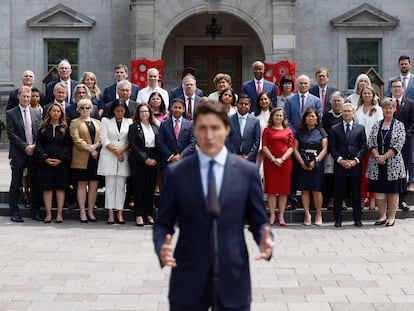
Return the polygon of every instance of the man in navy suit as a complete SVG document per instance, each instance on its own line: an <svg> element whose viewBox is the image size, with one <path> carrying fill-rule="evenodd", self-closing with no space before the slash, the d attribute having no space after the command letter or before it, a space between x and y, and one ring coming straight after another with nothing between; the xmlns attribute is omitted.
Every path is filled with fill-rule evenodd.
<svg viewBox="0 0 414 311"><path fill-rule="evenodd" d="M231 130L226 142L226 146L229 152L239 155L243 159L255 162L260 143L261 134L260 127L260 123L258 119L249 114L250 106L250 99L247 94L240 94L237 104L237 113L231 116L230 119Z"/></svg>
<svg viewBox="0 0 414 311"><path fill-rule="evenodd" d="M302 118L304 112L309 108L315 108L318 112L321 119L322 115L321 103L319 98L309 93L310 84L310 80L308 76L304 75L300 75L297 79L297 88L298 92L292 96L288 97L285 103L284 109L287 118L289 122L289 126L294 134Z"/></svg>
<svg viewBox="0 0 414 311"><path fill-rule="evenodd" d="M247 81L242 84L241 93L246 94L250 97L251 101L251 105L250 112L254 111L256 106L256 101L259 93L266 92L269 96L271 100L273 108L277 106L277 96L276 85L264 79L264 63L260 61L255 61L252 65L253 72L254 76L254 79Z"/></svg>
<svg viewBox="0 0 414 311"><path fill-rule="evenodd" d="M72 104L71 100L75 86L78 84L78 81L71 79L71 75L72 71L71 66L68 60L64 59L59 63L58 68L58 74L60 79L51 82L47 84L46 88L45 101L44 99L45 104L53 103L54 97L54 86L59 82L63 82L67 86L67 92L66 103Z"/></svg>
<svg viewBox="0 0 414 311"><path fill-rule="evenodd" d="M33 157L36 141L36 136L41 120L41 111L30 108L31 92L31 87L24 86L19 89L18 95L19 101L19 105L11 109L6 112L7 128L8 138L10 143L9 150L9 156L12 174L9 195L9 204L11 221L16 222L24 222L19 213L18 201L19 195L19 188L23 175L23 171L27 166L29 182L30 190L30 199L32 216L34 220L44 221L40 214L40 190L36 178L36 168Z"/></svg>
<svg viewBox="0 0 414 311"><path fill-rule="evenodd" d="M166 120L162 122L159 130L157 146L161 152L161 170L163 170L168 164L179 161L193 153L194 153L196 142L193 133L193 127L192 122L182 117L185 110L185 104L183 100L178 98L174 100L171 108L172 116Z"/></svg>
<svg viewBox="0 0 414 311"><path fill-rule="evenodd" d="M170 310L206 310L217 300L218 310L234 310L243 311L250 310L251 296L251 287L248 255L244 234L244 229L246 221L259 248L257 259L270 259L274 245L264 210L262 187L256 164L243 160L229 153L225 146L226 137L230 131L230 125L224 105L218 105L211 102L206 102L199 105L195 113L193 121L199 149L196 153L175 164L171 165L166 169L160 201L158 216L153 231L153 239L156 253L162 266L172 266L169 293ZM177 217L180 231L175 251L173 249L172 238ZM217 224L217 256L214 256L212 229L213 224ZM215 288L212 281L212 262L218 262L218 276ZM216 204L209 204L207 198L212 200Z"/></svg>
<svg viewBox="0 0 414 311"><path fill-rule="evenodd" d="M170 100L169 104L171 107L173 98L183 98L184 96L184 88L185 90L184 82L184 78L188 76L192 76L196 84L196 72L194 68L190 67L186 67L182 72L182 84L170 90L169 95L169 100ZM203 97L203 91L200 89L196 87L195 90L195 94L199 97Z"/></svg>
<svg viewBox="0 0 414 311"><path fill-rule="evenodd" d="M329 149L334 161L334 205L335 227L342 227L342 203L350 186L351 191L354 225L358 227L362 226L361 218L362 214L360 189L362 174L362 162L367 150L367 141L364 126L353 121L354 112L352 103L344 103L342 113L343 121L332 126L329 138Z"/></svg>
<svg viewBox="0 0 414 311"><path fill-rule="evenodd" d="M330 99L333 92L337 91L336 87L328 86L329 78L329 73L328 69L324 67L320 67L315 73L315 77L317 81L317 85L314 86L309 89L309 93L316 96L316 97L320 98L321 102L322 116L327 112L331 110L331 104Z"/></svg>
<svg viewBox="0 0 414 311"><path fill-rule="evenodd" d="M59 103L63 108L66 114L67 114L67 110L71 105L67 101L66 103L67 95L67 89L66 84L62 82L59 82L54 85L53 94L53 98L52 102L46 103L46 104L43 108L43 114L42 116L43 120L46 116L49 108L53 103ZM76 103L72 104L72 105L76 105ZM68 125L70 125L69 122Z"/></svg>
<svg viewBox="0 0 414 311"><path fill-rule="evenodd" d="M404 96L404 87L402 81L398 78L391 81L391 91L392 97L396 102L396 108L395 117L404 124L406 134L406 138L402 150L402 154L405 167L409 172L408 182L403 178L403 188L399 195L399 208L405 211L409 211L409 207L407 203L407 198L408 192L414 192L414 166L412 163L412 143L411 143L414 132L414 101Z"/></svg>
<svg viewBox="0 0 414 311"><path fill-rule="evenodd" d="M388 80L387 87L385 94L388 97L392 97L391 90L391 82L396 79L400 79L402 81L404 89L404 97L406 97L412 100L414 100L414 76L410 74L411 64L410 57L406 55L401 55L398 60L398 65L400 73L400 75L398 76L392 77L392 78Z"/></svg>
<svg viewBox="0 0 414 311"><path fill-rule="evenodd" d="M185 103L185 111L183 115L183 117L191 121L195 111L195 109L201 97L197 95L196 80L193 75L188 75L183 78L182 85L182 89L184 90L184 94L177 98L181 98Z"/></svg>
<svg viewBox="0 0 414 311"><path fill-rule="evenodd" d="M117 95L117 83L123 80L129 79L128 78L128 67L123 64L119 64L115 66L114 71L114 75L116 82L115 82L111 84L106 87L105 88L102 94L102 101L105 105L113 101L118 98ZM139 89L138 85L131 83L131 88L130 99L136 101L138 95Z"/></svg>
<svg viewBox="0 0 414 311"><path fill-rule="evenodd" d="M125 116L127 117L133 117L136 110L138 106L139 105L137 101L131 99L132 85L133 85L130 81L126 80L122 80L118 82L116 86L116 90L118 94L118 98L124 100L128 108L128 115ZM108 117L108 114L111 108L113 102L108 102L110 103L106 103L104 113L103 112L103 117Z"/></svg>
<svg viewBox="0 0 414 311"><path fill-rule="evenodd" d="M27 86L31 88L34 87L35 77L33 71L29 70L25 70L22 75L22 79L21 77L23 87L24 86ZM11 90L8 101L6 108L6 111L18 105L19 103L18 94L19 88L16 89L12 91ZM43 93L39 91L40 99L40 105L43 106L44 104L44 95Z"/></svg>

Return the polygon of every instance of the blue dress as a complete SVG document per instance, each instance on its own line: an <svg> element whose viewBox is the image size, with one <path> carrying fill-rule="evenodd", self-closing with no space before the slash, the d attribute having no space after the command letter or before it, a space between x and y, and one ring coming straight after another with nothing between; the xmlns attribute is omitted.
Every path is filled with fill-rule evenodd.
<svg viewBox="0 0 414 311"><path fill-rule="evenodd" d="M326 132L323 128L321 129L315 128L310 130L306 130L302 133L296 133L295 138L299 143L298 148L302 158L306 164L307 164L314 160L317 155L319 154L322 149L322 139L328 136ZM324 161L316 162L316 165L314 169L310 171L304 171L300 165L297 170L297 190L302 190L317 191L322 192L324 188Z"/></svg>

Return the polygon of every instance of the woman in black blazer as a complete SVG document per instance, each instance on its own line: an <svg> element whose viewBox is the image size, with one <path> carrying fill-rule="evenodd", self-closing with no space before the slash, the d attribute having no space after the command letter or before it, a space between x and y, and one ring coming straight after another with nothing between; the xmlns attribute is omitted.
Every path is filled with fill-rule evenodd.
<svg viewBox="0 0 414 311"><path fill-rule="evenodd" d="M129 160L133 184L135 212L136 216L136 222L137 226L144 226L144 221L143 217L146 216L146 220L148 224L154 224L153 212L154 202L154 195L158 170L158 165L160 157L160 153L157 147L158 127L155 125L153 115L150 106L145 103L141 103L137 108L133 117L133 124L130 125L128 137L130 150Z"/></svg>

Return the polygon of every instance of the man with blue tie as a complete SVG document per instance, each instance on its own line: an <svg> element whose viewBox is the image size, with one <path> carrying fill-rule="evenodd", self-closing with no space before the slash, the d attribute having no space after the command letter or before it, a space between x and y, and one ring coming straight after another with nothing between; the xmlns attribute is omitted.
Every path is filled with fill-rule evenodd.
<svg viewBox="0 0 414 311"><path fill-rule="evenodd" d="M185 110L185 105L184 100L177 98L173 100L173 103L171 109L171 117L162 122L159 130L157 146L161 152L161 170L163 170L168 164L182 160L185 157L193 153L195 149L196 142L193 133L193 127L192 122L183 117Z"/></svg>
<svg viewBox="0 0 414 311"><path fill-rule="evenodd" d="M244 234L245 220L256 242L259 246L259 253L256 259L270 259L274 245L264 210L262 187L257 166L230 154L225 146L226 138L230 131L230 125L224 105L218 105L212 102L202 102L197 108L193 119L195 135L199 148L196 153L175 164L168 166L164 176L158 215L153 231L153 239L156 253L162 266L172 267L169 294L170 310L175 311L191 310L206 311L213 305L213 310L250 311L251 295L251 287L248 255ZM174 252L171 240L178 215L179 236ZM213 270L217 272L217 279L213 279ZM212 231L217 233L215 240Z"/></svg>
<svg viewBox="0 0 414 311"><path fill-rule="evenodd" d="M284 109L287 118L289 122L289 126L294 134L302 118L304 112L309 108L315 108L318 112L321 119L322 117L322 113L321 102L319 98L309 93L310 83L310 78L305 75L300 75L297 79L297 88L298 92L292 96L288 97L285 103Z"/></svg>
<svg viewBox="0 0 414 311"><path fill-rule="evenodd" d="M361 218L362 214L360 189L362 174L362 162L367 150L367 144L364 126L353 121L354 112L352 103L344 103L342 113L343 122L335 124L331 129L329 139L329 146L330 152L334 160L334 205L335 227L342 227L342 203L348 193L347 191L350 187L351 192L354 224L357 228L362 226Z"/></svg>
<svg viewBox="0 0 414 311"><path fill-rule="evenodd" d="M256 102L257 98L260 93L264 92L268 94L274 108L277 106L277 96L276 85L273 83L264 79L264 73L265 67L263 62L259 61L255 61L252 65L253 73L254 75L254 79L247 81L242 84L241 93L246 94L250 97L251 103L250 112L254 111L256 106Z"/></svg>
<svg viewBox="0 0 414 311"><path fill-rule="evenodd" d="M236 154L243 159L255 162L260 143L261 134L260 127L260 123L258 119L249 114L250 106L250 99L248 95L240 93L237 104L237 113L231 116L230 119L231 130L226 142L226 146L230 153Z"/></svg>

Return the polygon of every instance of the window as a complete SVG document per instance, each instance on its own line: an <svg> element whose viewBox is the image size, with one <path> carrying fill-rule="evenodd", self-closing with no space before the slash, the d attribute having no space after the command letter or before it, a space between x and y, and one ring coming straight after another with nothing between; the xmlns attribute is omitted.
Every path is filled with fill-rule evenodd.
<svg viewBox="0 0 414 311"><path fill-rule="evenodd" d="M380 72L380 40L376 39L348 39L347 44L348 66L347 70L348 76L348 89L353 89L355 85L355 81L359 74L365 73L372 67L378 72Z"/></svg>
<svg viewBox="0 0 414 311"><path fill-rule="evenodd" d="M73 40L67 39L61 40L57 40L46 40L47 48L47 73L54 66L58 66L59 62L63 59L67 59L71 65L72 69L71 79L78 80L78 40Z"/></svg>

